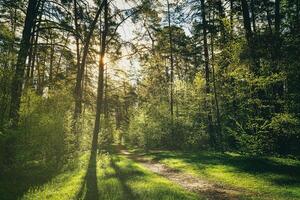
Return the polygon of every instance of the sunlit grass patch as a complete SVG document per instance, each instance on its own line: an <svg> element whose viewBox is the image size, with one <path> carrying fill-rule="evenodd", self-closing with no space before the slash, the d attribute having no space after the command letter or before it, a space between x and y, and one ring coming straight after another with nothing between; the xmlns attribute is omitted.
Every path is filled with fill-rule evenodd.
<svg viewBox="0 0 300 200"><path fill-rule="evenodd" d="M114 157L115 166L114 167L118 174L120 178L123 189L127 192L128 197L135 199L147 200L152 199L162 199L171 200L184 199L188 200L194 199L198 199L196 194L188 192L182 188L166 179L155 174L151 172L142 166L127 158L123 156Z"/></svg>
<svg viewBox="0 0 300 200"><path fill-rule="evenodd" d="M96 177L89 177L96 179L97 191L98 199L109 200L148 200L153 199L176 200L191 200L198 199L197 195L189 192L177 185L151 172L142 166L124 156L105 154L97 154ZM58 175L48 182L41 186L31 188L23 197L22 200L30 200L51 199L56 200L84 199L89 191L88 190L86 172L87 174L88 154L84 158L84 163L76 169L72 171L65 171Z"/></svg>
<svg viewBox="0 0 300 200"><path fill-rule="evenodd" d="M85 170L82 169L80 170L69 172L65 172L65 173L58 176L48 183L41 187L33 188L28 191L28 193L21 199L28 200L34 200L32 199L40 200L40 199L67 200L72 199L77 193L81 185L82 181L83 178L85 174Z"/></svg>
<svg viewBox="0 0 300 200"><path fill-rule="evenodd" d="M121 186L121 184L117 176L115 171L111 166L111 155L107 154L101 154L103 155L98 155L97 172L97 179L98 193L99 199L117 200L121 200L124 195Z"/></svg>
<svg viewBox="0 0 300 200"><path fill-rule="evenodd" d="M20 199L24 200L41 200L39 199L67 200L74 199L81 187L86 173L86 165L87 165L86 161L89 155L86 153L78 160L79 164L76 169L63 171L58 175L52 179L48 182L41 186L36 186L29 189L27 193ZM47 174L44 175L47 176Z"/></svg>
<svg viewBox="0 0 300 200"><path fill-rule="evenodd" d="M207 152L189 153L165 151L155 151L148 154L151 158L167 165L170 167L213 181L248 190L254 194L253 199L280 199L284 200L289 199L300 199L300 161L292 159L277 158L271 157L266 158L243 156L237 154L227 153L223 154L219 153Z"/></svg>

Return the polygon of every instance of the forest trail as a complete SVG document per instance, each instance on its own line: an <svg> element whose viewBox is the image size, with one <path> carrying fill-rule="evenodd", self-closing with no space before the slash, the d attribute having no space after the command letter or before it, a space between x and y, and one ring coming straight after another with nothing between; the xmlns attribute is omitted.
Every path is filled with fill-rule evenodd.
<svg viewBox="0 0 300 200"><path fill-rule="evenodd" d="M199 194L199 196L204 197L208 200L238 200L243 194L244 196L246 191L244 191L241 189L233 188L219 184L211 182L211 181L199 178L187 173L182 172L178 170L170 168L164 164L158 162L150 159L140 154L131 153L124 149L120 150L120 154L124 155L133 160L139 163L151 171L169 180L174 183L179 185L189 191Z"/></svg>

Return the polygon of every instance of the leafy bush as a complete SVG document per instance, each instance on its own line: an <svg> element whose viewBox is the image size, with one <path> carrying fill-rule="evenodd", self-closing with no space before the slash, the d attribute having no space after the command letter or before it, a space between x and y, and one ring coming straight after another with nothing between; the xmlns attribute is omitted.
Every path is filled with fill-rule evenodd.
<svg viewBox="0 0 300 200"><path fill-rule="evenodd" d="M54 93L50 93L47 97L38 96L35 92L28 90L22 97L20 116L19 134L17 144L17 161L24 163L35 161L47 165L58 165L63 163L66 155L71 153L72 149L70 146L74 145L74 136L71 132L71 112L69 112L72 104L72 99L70 94L62 89Z"/></svg>
<svg viewBox="0 0 300 200"><path fill-rule="evenodd" d="M299 150L300 142L300 123L299 118L291 114L287 113L280 113L278 114L277 114L273 117L268 125L268 129L270 130L269 135L269 141L272 142L275 151L281 154L283 154L294 153L292 154L298 153L299 155L300 148Z"/></svg>

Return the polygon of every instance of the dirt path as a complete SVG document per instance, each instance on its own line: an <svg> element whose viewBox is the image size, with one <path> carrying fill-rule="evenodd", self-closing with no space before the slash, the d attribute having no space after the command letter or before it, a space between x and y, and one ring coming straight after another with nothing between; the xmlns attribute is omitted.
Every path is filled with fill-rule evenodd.
<svg viewBox="0 0 300 200"><path fill-rule="evenodd" d="M164 177L181 186L189 191L197 193L201 196L209 200L239 200L241 195L245 195L245 191L239 190L234 188L230 188L226 186L210 182L210 181L199 178L186 173L181 172L175 169L173 169L165 165L155 161L148 159L142 155L132 154L125 150L121 150L120 153L137 162L141 164L153 172Z"/></svg>

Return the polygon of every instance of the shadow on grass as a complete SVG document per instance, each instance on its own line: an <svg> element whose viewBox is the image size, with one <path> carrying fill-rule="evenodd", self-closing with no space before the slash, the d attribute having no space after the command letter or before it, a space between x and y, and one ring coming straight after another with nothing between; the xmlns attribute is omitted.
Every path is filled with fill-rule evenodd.
<svg viewBox="0 0 300 200"><path fill-rule="evenodd" d="M234 168L236 172L242 172L257 176L267 180L274 184L279 186L283 185L288 186L300 185L300 164L296 162L292 164L290 163L276 162L278 161L265 157L243 156L238 156L229 154L205 152L195 153L184 153L176 152L176 153L165 151L167 152L153 152L148 155L154 156L154 160L158 161L171 158L183 160L185 162L197 167L198 171L204 170L211 167L215 165L222 165Z"/></svg>
<svg viewBox="0 0 300 200"><path fill-rule="evenodd" d="M126 182L130 179L133 179L138 176L143 176L143 173L135 170L134 169L131 165L125 167L127 168L122 169L115 163L119 161L119 159L117 158L115 158L111 160L111 166L114 170L118 179L119 179L122 189L124 196L123 194L123 199L126 200L137 200L138 198L134 196L134 195L131 189L127 184Z"/></svg>
<svg viewBox="0 0 300 200"><path fill-rule="evenodd" d="M39 187L50 181L54 177L59 174L60 170L56 167L51 166L32 165L34 166L7 170L4 172L0 172L0 200L14 200L22 198L27 191L31 188Z"/></svg>
<svg viewBox="0 0 300 200"><path fill-rule="evenodd" d="M98 195L97 176L97 155L96 151L91 151L91 153L90 157L86 174L84 180L78 193L75 199L94 200L98 200Z"/></svg>

